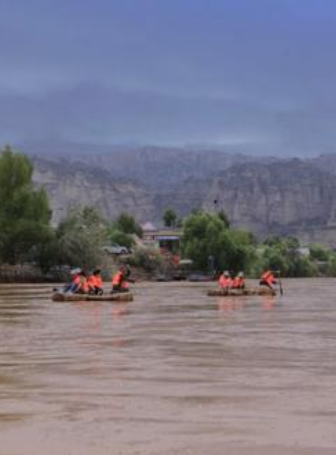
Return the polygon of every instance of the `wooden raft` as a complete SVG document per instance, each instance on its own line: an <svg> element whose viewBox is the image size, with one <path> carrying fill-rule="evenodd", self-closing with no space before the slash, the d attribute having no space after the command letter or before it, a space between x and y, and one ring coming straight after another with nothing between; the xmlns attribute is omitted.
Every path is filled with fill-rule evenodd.
<svg viewBox="0 0 336 455"><path fill-rule="evenodd" d="M230 296L245 296L256 295L275 296L277 292L276 291L275 289L270 289L266 287L254 287L256 288L234 289L225 290L223 289L213 289L208 291L207 295L210 296L218 296L223 297Z"/></svg>
<svg viewBox="0 0 336 455"><path fill-rule="evenodd" d="M71 294L67 293L55 292L52 296L52 300L58 302L65 302L70 301L74 302L79 301L86 301L109 302L113 301L117 302L126 302L133 301L133 294L129 292L108 294L100 296L99 295L81 294Z"/></svg>

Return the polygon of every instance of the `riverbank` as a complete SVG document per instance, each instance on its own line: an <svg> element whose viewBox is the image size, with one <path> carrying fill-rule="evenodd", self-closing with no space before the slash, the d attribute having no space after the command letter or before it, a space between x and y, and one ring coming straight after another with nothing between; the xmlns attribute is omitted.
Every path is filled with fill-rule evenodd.
<svg viewBox="0 0 336 455"><path fill-rule="evenodd" d="M49 283L63 283L69 281L71 278L70 273L70 268L60 267L47 273L43 273L39 267L28 264L13 265L3 264L0 267L0 283L24 283L28 284ZM140 267L131 267L131 276L136 281L156 281L155 274L147 271ZM104 281L107 282L111 280L112 273L114 273L121 264L116 262L114 263L102 268Z"/></svg>
<svg viewBox="0 0 336 455"><path fill-rule="evenodd" d="M47 276L43 274L41 268L28 264L12 265L6 264L2 264L0 267L0 283L37 283L52 282L52 280L48 280Z"/></svg>

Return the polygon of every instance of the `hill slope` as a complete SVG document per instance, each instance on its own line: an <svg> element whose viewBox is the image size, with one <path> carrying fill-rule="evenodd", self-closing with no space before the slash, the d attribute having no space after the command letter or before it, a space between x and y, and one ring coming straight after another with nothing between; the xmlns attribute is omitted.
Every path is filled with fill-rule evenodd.
<svg viewBox="0 0 336 455"><path fill-rule="evenodd" d="M97 205L106 217L114 218L123 211L133 214L140 222L149 221L159 222L168 207L174 208L180 216L184 216L197 207L209 210L225 209L235 226L249 229L261 236L271 233L294 234L306 239L325 240L325 230L328 230L328 243L336 242L335 218L336 214L336 179L332 169L329 173L324 158L304 161L299 159L283 160L254 158L241 156L217 156L222 152L194 151L171 149L142 148L115 151L110 155L83 155L80 160L76 154L67 159L53 156L47 158L35 157L34 179L36 184L45 186L51 199L55 223L61 219L69 205L74 203ZM214 200L218 201L215 207Z"/></svg>

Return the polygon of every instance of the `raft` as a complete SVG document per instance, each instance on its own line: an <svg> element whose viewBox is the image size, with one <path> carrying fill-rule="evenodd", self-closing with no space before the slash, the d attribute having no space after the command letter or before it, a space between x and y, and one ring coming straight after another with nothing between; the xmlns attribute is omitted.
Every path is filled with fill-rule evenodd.
<svg viewBox="0 0 336 455"><path fill-rule="evenodd" d="M65 302L69 301L73 302L82 301L86 301L109 302L113 301L117 302L126 302L133 301L133 294L129 292L108 294L100 296L101 295L79 294L72 294L59 292L55 292L52 296L52 300L58 302Z"/></svg>
<svg viewBox="0 0 336 455"><path fill-rule="evenodd" d="M254 295L271 296L275 296L277 292L276 291L275 289L271 289L266 287L253 287L255 288L235 289L231 289L227 290L221 289L213 289L208 291L207 295L210 296L218 296L222 297L231 296L247 296Z"/></svg>

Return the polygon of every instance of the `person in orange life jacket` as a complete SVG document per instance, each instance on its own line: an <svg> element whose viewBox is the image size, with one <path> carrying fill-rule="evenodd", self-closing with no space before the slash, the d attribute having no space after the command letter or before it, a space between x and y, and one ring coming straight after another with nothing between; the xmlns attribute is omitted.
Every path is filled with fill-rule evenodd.
<svg viewBox="0 0 336 455"><path fill-rule="evenodd" d="M70 292L75 293L85 294L89 293L90 288L89 287L86 275L86 272L82 270L81 272L74 277L70 291Z"/></svg>
<svg viewBox="0 0 336 455"><path fill-rule="evenodd" d="M81 275L82 271L80 269L80 271L73 274L73 278L70 284L69 284L64 288L63 292L66 292L75 293L80 289L81 281Z"/></svg>
<svg viewBox="0 0 336 455"><path fill-rule="evenodd" d="M113 275L112 282L112 291L110 292L127 292L129 291L128 282L134 282L135 281L129 278L130 274L130 269L126 266L122 266L114 276Z"/></svg>
<svg viewBox="0 0 336 455"><path fill-rule="evenodd" d="M219 286L223 289L228 290L232 287L233 282L229 272L228 271L224 271L220 276L218 282Z"/></svg>
<svg viewBox="0 0 336 455"><path fill-rule="evenodd" d="M73 290L76 286L74 285L74 281L77 277L81 271L81 269L80 268L77 268L70 270L70 274L72 277L72 281L68 284L65 287L64 285L63 291L64 293L69 292L73 292Z"/></svg>
<svg viewBox="0 0 336 455"><path fill-rule="evenodd" d="M101 275L101 270L97 269L93 271L93 273L89 276L88 280L88 284L90 289L90 294L101 295L103 294L103 283Z"/></svg>
<svg viewBox="0 0 336 455"><path fill-rule="evenodd" d="M271 289L273 289L273 285L277 284L277 281L274 276L272 272L273 271L268 270L262 274L259 284L261 286L266 286Z"/></svg>
<svg viewBox="0 0 336 455"><path fill-rule="evenodd" d="M239 272L237 276L234 278L232 287L235 289L244 289L245 287L245 281L244 274L243 272Z"/></svg>

